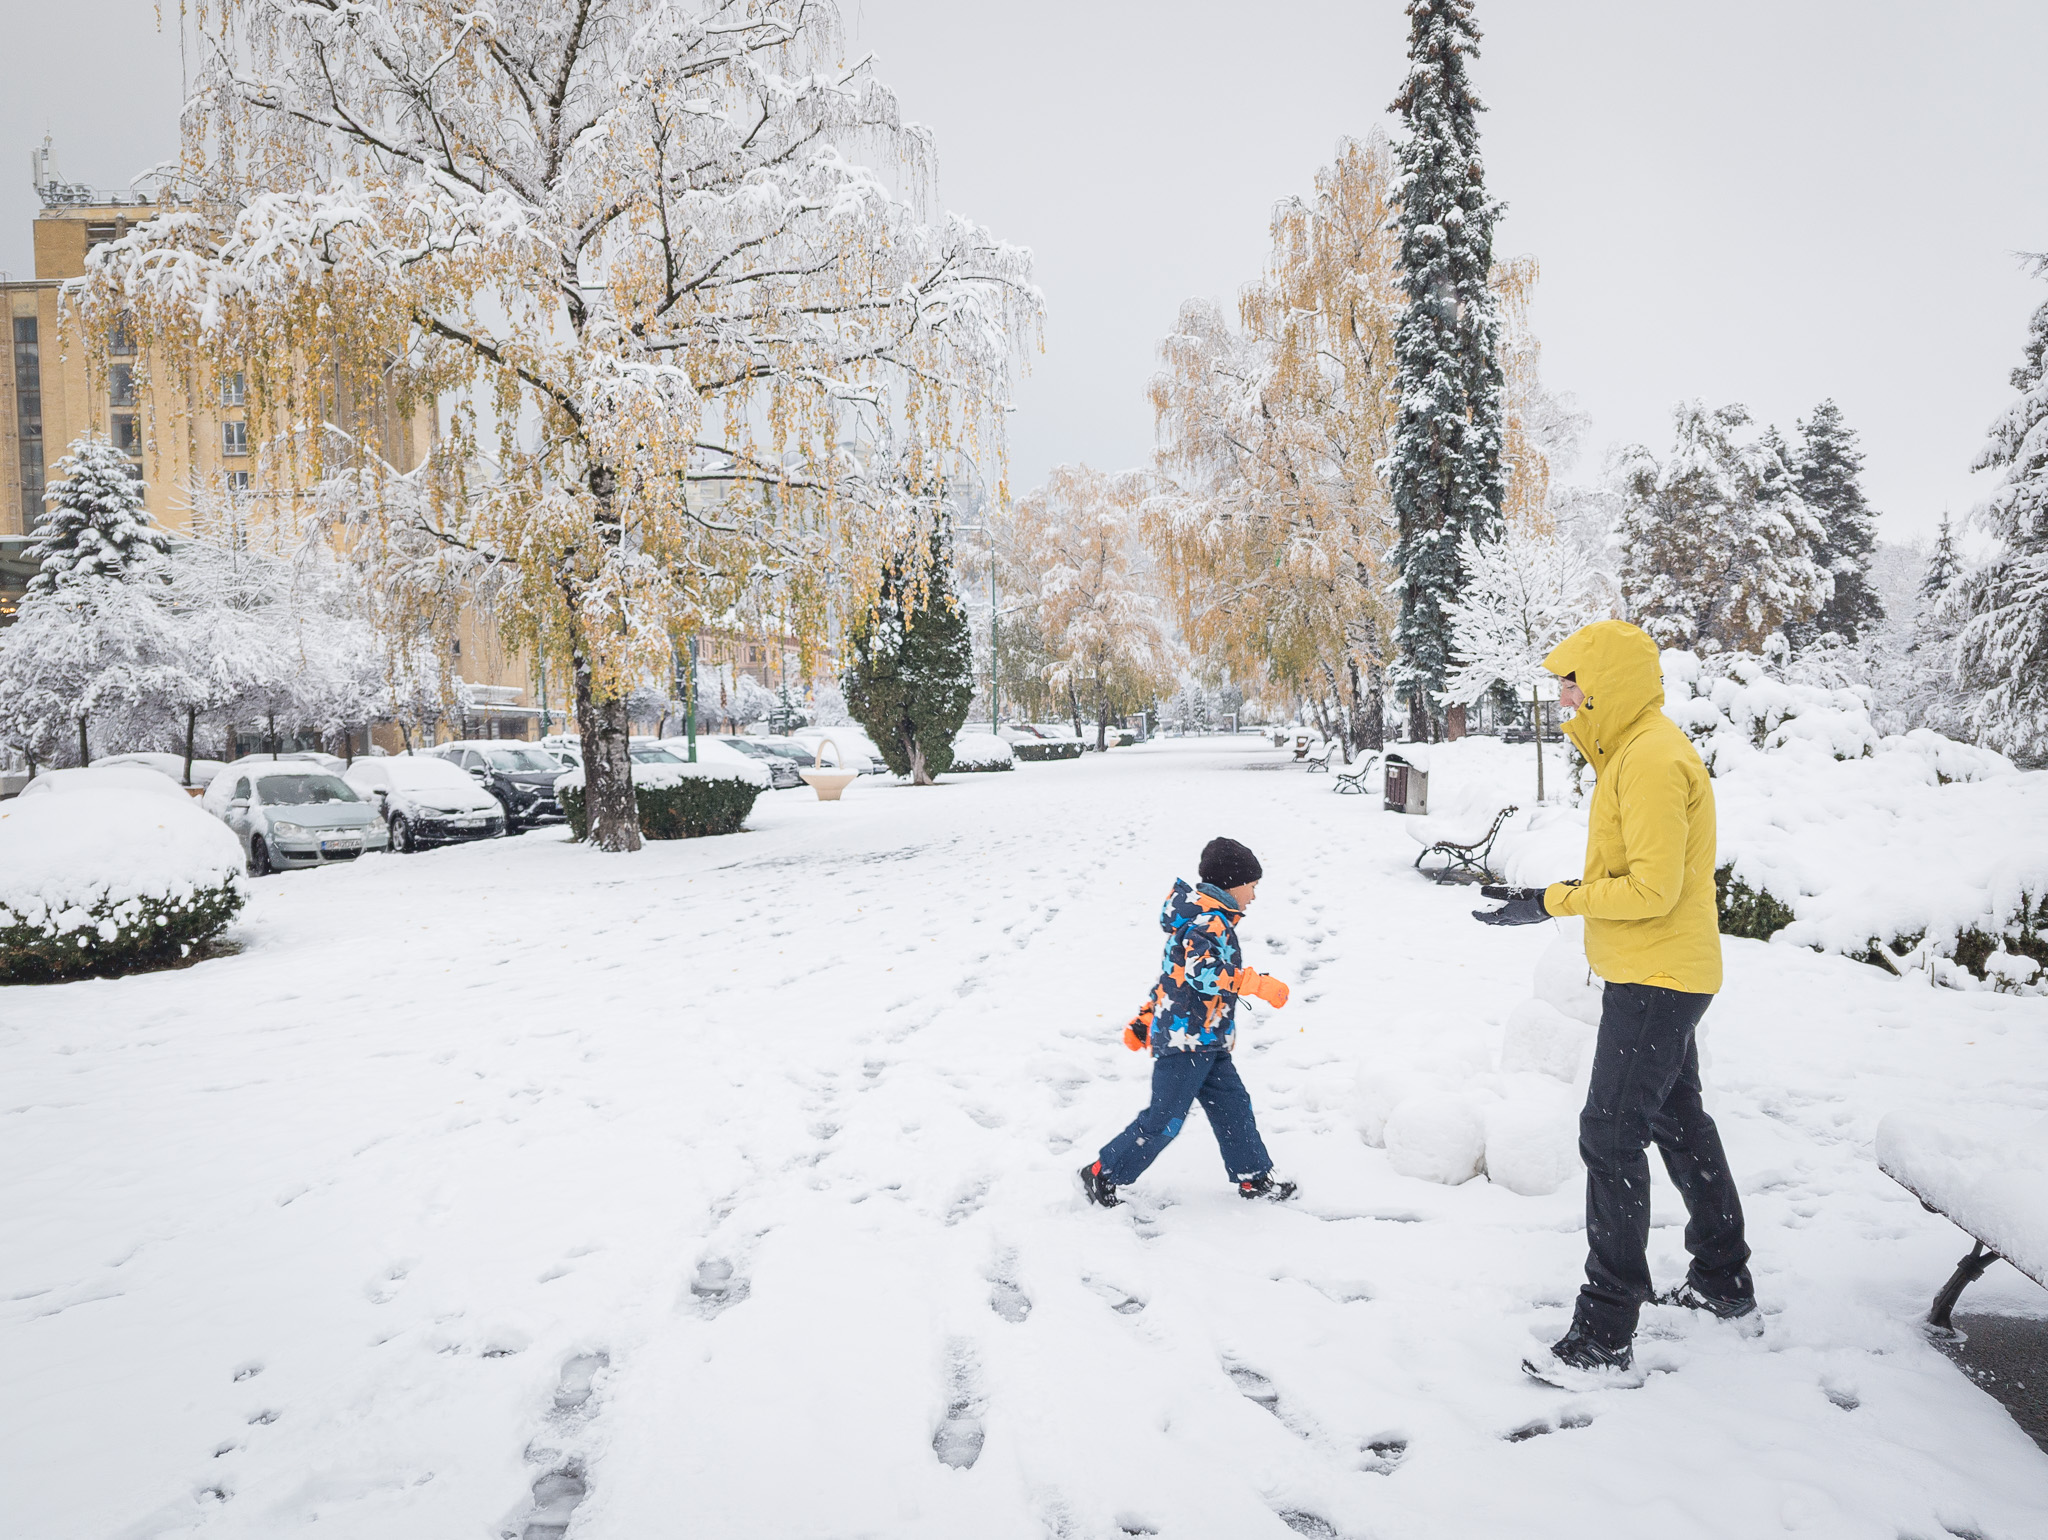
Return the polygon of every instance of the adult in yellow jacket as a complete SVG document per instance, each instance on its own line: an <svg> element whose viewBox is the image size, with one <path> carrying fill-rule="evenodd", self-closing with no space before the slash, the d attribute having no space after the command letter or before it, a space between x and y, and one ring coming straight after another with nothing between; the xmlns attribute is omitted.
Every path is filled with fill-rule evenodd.
<svg viewBox="0 0 2048 1540"><path fill-rule="evenodd" d="M1723 978L1715 887L1715 807L1711 782L1691 741L1664 712L1658 649L1646 632L1613 619L1585 627L1561 643L1544 660L1560 680L1560 702L1574 713L1563 728L1595 772L1584 875L1540 890L1490 890L1508 904L1476 915L1491 924L1521 924L1569 914L1584 917L1586 955L1606 987L1579 1147L1587 1169L1588 1272L1566 1337L1523 1366L1535 1377L1559 1384L1641 1382L1633 1366L1632 1341L1640 1306L1652 1300L1698 1309L1752 1329L1758 1323L1739 1199L1715 1124L1703 1107L1695 1031ZM1654 1141L1689 1213L1685 1242L1692 1259L1686 1283L1662 1296L1654 1295L1646 1255L1650 1216L1648 1146Z"/></svg>

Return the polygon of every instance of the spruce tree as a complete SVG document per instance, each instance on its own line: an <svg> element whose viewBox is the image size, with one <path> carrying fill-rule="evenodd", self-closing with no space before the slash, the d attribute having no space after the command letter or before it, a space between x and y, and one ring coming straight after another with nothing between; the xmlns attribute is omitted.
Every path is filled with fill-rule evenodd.
<svg viewBox="0 0 2048 1540"><path fill-rule="evenodd" d="M2033 313L2022 363L2009 377L2020 396L1993 423L1989 440L1972 468L2004 470L2004 482L1979 510L1978 518L1997 540L1988 560L1955 584L1954 615L1960 622L1957 671L1971 725L1982 740L2029 765L2048 764L2048 302ZM2048 276L2048 255L2033 259L2036 273Z"/></svg>
<svg viewBox="0 0 2048 1540"><path fill-rule="evenodd" d="M1950 518L1945 512L1941 520L1938 537L1927 564L1919 589L1923 607L1930 607L1942 598L1959 573L1960 565L1954 546Z"/></svg>
<svg viewBox="0 0 2048 1540"><path fill-rule="evenodd" d="M1402 284L1408 303L1397 328L1395 393L1400 403L1395 443L1386 468L1399 527L1394 559L1400 574L1401 612L1394 632L1399 656L1394 681L1409 698L1410 737L1432 738L1452 656L1448 611L1465 584L1458 551L1465 536L1482 543L1497 538L1502 525L1500 322L1489 283L1493 228L1504 209L1486 193L1475 116L1483 107L1467 74L1467 60L1479 52L1472 0L1410 0L1410 72L1394 104L1409 132L1398 148Z"/></svg>
<svg viewBox="0 0 2048 1540"><path fill-rule="evenodd" d="M879 749L891 772L925 786L952 766L954 738L966 717L973 693L972 643L966 615L953 590L951 541L943 527L932 532L925 570L917 571L913 553L906 553L884 565L874 606L851 633L852 660L842 682L847 709Z"/></svg>
<svg viewBox="0 0 2048 1540"><path fill-rule="evenodd" d="M169 551L168 536L150 527L140 484L130 476L128 458L103 437L87 434L73 441L69 452L55 467L59 478L47 484L46 508L32 532L37 540L22 553L28 560L40 560L40 569L29 581L28 592L47 596L66 583L87 577L126 578L132 568L148 564Z"/></svg>
<svg viewBox="0 0 2048 1540"><path fill-rule="evenodd" d="M1868 572L1875 536L1875 515L1867 505L1858 481L1864 464L1856 433L1847 427L1836 404L1829 399L1818 406L1810 420L1799 424L1802 442L1793 462L1798 494L1821 524L1822 539L1812 556L1833 578L1833 595L1794 638L1798 643L1833 631L1851 644L1884 617L1882 600L1869 581Z"/></svg>

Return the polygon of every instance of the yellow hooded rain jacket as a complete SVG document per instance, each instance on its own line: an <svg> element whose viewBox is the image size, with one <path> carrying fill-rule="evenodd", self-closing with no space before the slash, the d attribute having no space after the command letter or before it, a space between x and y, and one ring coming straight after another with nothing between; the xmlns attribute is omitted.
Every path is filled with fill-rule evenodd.
<svg viewBox="0 0 2048 1540"><path fill-rule="evenodd" d="M1723 980L1715 885L1716 825L1712 784L1690 739L1664 712L1658 647L1646 633L1625 621L1607 620L1584 627L1553 649L1543 663L1553 674L1571 674L1588 699L1563 729L1594 769L1598 780L1590 804L1586 865L1580 885L1554 884L1545 890L1545 906L1552 914L1584 916L1587 959L1602 979L1619 983L1646 983L1692 993L1717 993Z"/></svg>

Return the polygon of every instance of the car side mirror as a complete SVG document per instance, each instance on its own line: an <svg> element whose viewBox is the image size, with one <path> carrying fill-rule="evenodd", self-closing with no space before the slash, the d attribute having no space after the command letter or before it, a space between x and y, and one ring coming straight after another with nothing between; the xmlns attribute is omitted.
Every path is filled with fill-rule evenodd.
<svg viewBox="0 0 2048 1540"><path fill-rule="evenodd" d="M235 799L228 803L228 811L246 811L250 805L248 799Z"/></svg>
<svg viewBox="0 0 2048 1540"><path fill-rule="evenodd" d="M481 783L489 781L489 772L482 767L470 767L468 772L472 778Z"/></svg>

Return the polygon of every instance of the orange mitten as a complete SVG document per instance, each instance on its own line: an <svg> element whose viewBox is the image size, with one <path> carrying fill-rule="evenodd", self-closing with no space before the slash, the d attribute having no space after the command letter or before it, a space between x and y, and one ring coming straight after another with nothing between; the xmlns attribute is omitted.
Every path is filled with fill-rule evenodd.
<svg viewBox="0 0 2048 1540"><path fill-rule="evenodd" d="M1240 970L1237 992L1241 995L1249 994L1258 997L1276 1008L1285 1007L1290 995L1288 984L1247 967Z"/></svg>
<svg viewBox="0 0 2048 1540"><path fill-rule="evenodd" d="M1150 1000L1124 1028L1122 1036L1124 1044L1131 1051L1143 1051L1149 1048L1149 1034L1153 1016L1153 1004Z"/></svg>

